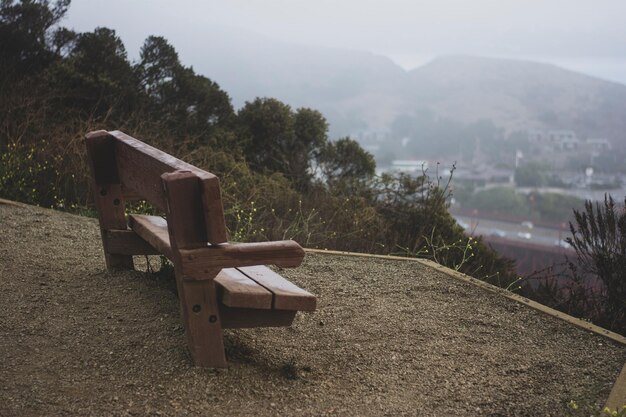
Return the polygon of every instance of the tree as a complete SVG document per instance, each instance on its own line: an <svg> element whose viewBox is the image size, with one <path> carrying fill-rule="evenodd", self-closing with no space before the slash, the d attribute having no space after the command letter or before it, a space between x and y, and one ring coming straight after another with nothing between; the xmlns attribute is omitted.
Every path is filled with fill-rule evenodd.
<svg viewBox="0 0 626 417"><path fill-rule="evenodd" d="M451 175L443 185L439 176L434 183L425 173L418 177L402 174L395 176L383 174L373 188L377 194L373 200L377 210L385 220L385 234L394 238L387 242L387 247L415 256L422 256L435 260L444 265L500 286L506 287L515 280L512 261L501 257L492 249L477 239L466 237L462 229L448 211Z"/></svg>
<svg viewBox="0 0 626 417"><path fill-rule="evenodd" d="M229 127L234 118L234 112L228 94L221 89L218 84L204 76L195 74L192 68L181 67L174 72L172 81L163 85L157 112L166 123L169 129L181 137L192 137L206 143L218 127Z"/></svg>
<svg viewBox="0 0 626 417"><path fill-rule="evenodd" d="M52 107L52 98L58 96L55 83L47 81L43 76L48 69L61 60L61 56L57 52L56 44L61 45L60 29L55 30L55 27L66 12L69 4L69 0L59 0L55 2L44 0L0 0L0 124L3 128L0 133L0 153L6 150L12 138L21 138L33 133L34 125L46 127L49 132L51 126L47 123Z"/></svg>
<svg viewBox="0 0 626 417"><path fill-rule="evenodd" d="M547 183L546 167L543 164L535 162L531 162L517 168L515 171L515 181L518 186L527 187L541 187Z"/></svg>
<svg viewBox="0 0 626 417"><path fill-rule="evenodd" d="M55 56L61 58L65 58L69 56L71 52L76 46L76 41L78 40L79 34L72 30L65 28L58 28L53 34L51 40L51 46L53 49Z"/></svg>
<svg viewBox="0 0 626 417"><path fill-rule="evenodd" d="M81 33L76 38L67 58L53 68L50 75L51 79L65 98L64 102L65 106L80 110L97 117L104 117L113 114L119 117L132 111L136 103L137 95L135 86L136 82L131 66L127 59L127 54L122 41L112 29L100 27L91 32Z"/></svg>
<svg viewBox="0 0 626 417"><path fill-rule="evenodd" d="M488 211L505 213L518 216L528 216L530 212L528 205L524 196L516 193L515 189L508 187L496 187L479 191L473 194L465 205L483 211Z"/></svg>
<svg viewBox="0 0 626 417"><path fill-rule="evenodd" d="M149 36L145 41L140 52L140 62L136 65L135 69L139 82L141 90L161 104L163 103L162 89L164 85L173 81L176 75L182 68L178 55L174 47L168 43L165 38L157 36Z"/></svg>
<svg viewBox="0 0 626 417"><path fill-rule="evenodd" d="M376 166L374 158L370 153L366 151L355 141L346 137L333 142L329 142L321 149L318 159L318 163L322 175L328 184L335 184L348 181L355 181L371 179L374 175Z"/></svg>
<svg viewBox="0 0 626 417"><path fill-rule="evenodd" d="M229 127L234 118L234 112L228 95L213 81L203 76L196 74L192 68L183 66L174 47L163 37L151 36L145 40L140 53L140 61L134 68L140 93L142 94L144 111L147 117L153 117L160 121L170 131L182 138L190 137L202 143L206 143L215 136L216 129L220 127Z"/></svg>
<svg viewBox="0 0 626 417"><path fill-rule="evenodd" d="M294 136L292 144L286 151L291 153L292 157L289 161L289 172L286 174L293 179L299 188L304 188L311 181L311 167L314 159L318 156L321 149L327 144L328 140L327 136L328 126L325 118L319 111L306 108L299 108L294 115Z"/></svg>
<svg viewBox="0 0 626 417"><path fill-rule="evenodd" d="M600 295L602 301L597 308L602 310L598 320L598 324L623 333L626 329L626 210L623 206L618 208L611 196L606 196L603 204L586 201L584 211L574 210L575 221L569 225L573 237L567 239L568 243L573 247L576 253L577 264L570 263L570 268L575 276L581 272L599 278L604 286Z"/></svg>
<svg viewBox="0 0 626 417"><path fill-rule="evenodd" d="M289 106L273 98L258 98L252 102L247 102L238 115L238 121L240 128L240 134L243 139L245 156L252 169L258 171L282 172L298 189L304 189L309 185L312 177L311 172L311 163L321 147L327 142L327 123L322 114L314 110L303 108L299 109L294 113Z"/></svg>
<svg viewBox="0 0 626 417"><path fill-rule="evenodd" d="M51 63L56 57L51 47L51 40L50 29L58 23L65 14L70 4L70 0L59 0L52 4L47 0L24 0L18 3L14 0L1 0L0 5L0 61L5 77L7 73L18 74L22 77L39 71Z"/></svg>

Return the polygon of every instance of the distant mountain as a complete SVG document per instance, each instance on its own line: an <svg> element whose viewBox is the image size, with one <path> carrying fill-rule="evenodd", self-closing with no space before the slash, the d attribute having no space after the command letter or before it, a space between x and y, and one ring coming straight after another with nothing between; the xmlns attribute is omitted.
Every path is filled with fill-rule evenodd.
<svg viewBox="0 0 626 417"><path fill-rule="evenodd" d="M193 49L193 60L196 70L218 82L231 96L236 108L260 95L275 97L295 107L306 106L322 110L331 124L331 136L346 135L357 131L388 129L399 116L428 111L435 116L465 123L486 120L510 132L532 129L569 129L584 137L607 137L617 144L626 144L626 86L566 70L552 65L526 61L460 56L442 57L414 70L407 72L387 58L366 52L290 44L239 31L220 29L215 35L200 41Z"/></svg>
<svg viewBox="0 0 626 417"><path fill-rule="evenodd" d="M487 119L510 131L525 130L529 128L573 130L581 136L606 137L616 140L626 139L626 85L602 80L547 64L516 60L455 56L436 59L430 63L409 73L404 98L408 108L427 107L440 116L466 122Z"/></svg>

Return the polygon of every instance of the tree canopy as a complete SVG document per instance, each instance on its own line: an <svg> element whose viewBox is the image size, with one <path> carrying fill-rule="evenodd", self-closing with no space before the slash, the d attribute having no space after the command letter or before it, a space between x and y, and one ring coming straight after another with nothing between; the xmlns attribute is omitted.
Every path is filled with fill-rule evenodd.
<svg viewBox="0 0 626 417"><path fill-rule="evenodd" d="M272 98L258 98L251 102L247 102L238 114L240 130L244 145L245 156L252 169L259 171L281 172L300 188L306 187L312 179L312 164L327 141L327 123L324 117L316 110L301 108L294 112L290 106Z"/></svg>
<svg viewBox="0 0 626 417"><path fill-rule="evenodd" d="M346 137L333 142L329 142L322 147L319 153L318 162L323 177L328 182L334 184L341 182L356 180L364 180L371 179L375 174L376 163L373 156L362 148L356 141Z"/></svg>

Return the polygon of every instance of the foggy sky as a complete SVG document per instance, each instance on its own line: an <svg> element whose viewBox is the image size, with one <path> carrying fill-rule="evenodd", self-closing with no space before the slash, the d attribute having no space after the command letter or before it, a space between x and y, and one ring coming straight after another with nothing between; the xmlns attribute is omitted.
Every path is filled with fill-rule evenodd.
<svg viewBox="0 0 626 417"><path fill-rule="evenodd" d="M136 58L143 40L149 35L164 35L180 52L184 65L193 65L193 52L185 47L190 39L205 36L209 28L225 26L287 42L362 50L387 56L406 69L420 65L437 56L459 54L527 59L550 63L603 78L626 83L626 1L621 0L389 0L163 0L73 0L64 25L79 31L89 31L100 25L115 29L124 41L131 58Z"/></svg>

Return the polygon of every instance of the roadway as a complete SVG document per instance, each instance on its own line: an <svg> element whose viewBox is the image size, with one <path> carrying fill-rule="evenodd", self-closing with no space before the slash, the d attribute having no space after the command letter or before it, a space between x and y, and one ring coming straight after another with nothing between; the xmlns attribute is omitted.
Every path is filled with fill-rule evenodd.
<svg viewBox="0 0 626 417"><path fill-rule="evenodd" d="M463 216L453 215L457 221L465 230L466 234L473 236L496 237L504 239L552 247L570 247L564 240L565 238L571 236L569 229L564 229L560 230L532 225L527 222L521 223L517 223Z"/></svg>

